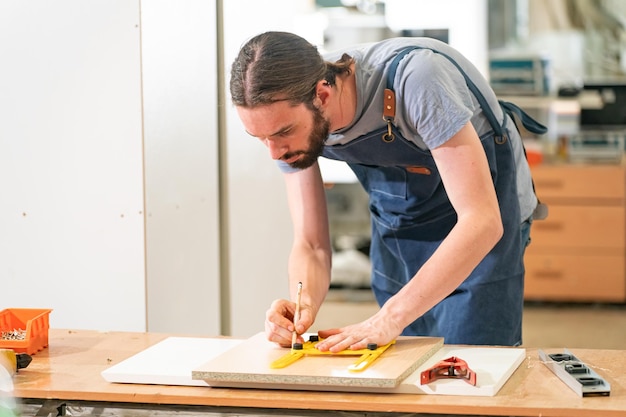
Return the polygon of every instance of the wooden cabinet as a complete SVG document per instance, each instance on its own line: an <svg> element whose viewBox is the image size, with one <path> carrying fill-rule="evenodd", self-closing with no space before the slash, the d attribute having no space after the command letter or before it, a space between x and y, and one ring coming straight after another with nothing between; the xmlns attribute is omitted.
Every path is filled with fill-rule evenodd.
<svg viewBox="0 0 626 417"><path fill-rule="evenodd" d="M549 165L545 164L531 168L538 197L550 207L548 219L534 222L531 231L531 243L527 249L525 259L526 273L525 300L597 302L626 302L626 233L625 226L626 210L625 206L626 178L624 166L618 165L585 165L569 164Z"/></svg>

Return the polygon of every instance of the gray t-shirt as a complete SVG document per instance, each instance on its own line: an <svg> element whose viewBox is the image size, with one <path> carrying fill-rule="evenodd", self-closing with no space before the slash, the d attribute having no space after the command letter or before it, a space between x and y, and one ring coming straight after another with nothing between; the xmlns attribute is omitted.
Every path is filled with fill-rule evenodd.
<svg viewBox="0 0 626 417"><path fill-rule="evenodd" d="M446 142L470 120L480 137L492 130L478 102L467 86L464 76L447 58L428 49L419 49L411 52L399 63L395 78L394 89L396 96L396 116L394 121L402 136L422 149L434 149ZM363 135L386 126L382 116L382 97L386 82L385 75L386 69L395 55L407 46L421 46L442 52L454 59L482 93L498 120L502 120L503 114L496 97L488 83L476 68L461 54L443 42L428 38L393 38L381 42L361 45L331 53L324 58L334 63L344 52L354 58L357 95L357 106L354 120L346 127L331 134L326 142L327 146L347 143ZM525 157L521 140L514 127L510 125L511 139L517 166L518 196L520 203L522 221L531 216L537 202L532 186L530 171ZM292 172L297 171L278 160L282 172Z"/></svg>

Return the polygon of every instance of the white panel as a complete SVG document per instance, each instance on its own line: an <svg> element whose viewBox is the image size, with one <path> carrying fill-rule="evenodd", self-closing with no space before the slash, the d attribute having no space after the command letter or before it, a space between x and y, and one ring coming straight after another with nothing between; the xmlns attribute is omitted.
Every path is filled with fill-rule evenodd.
<svg viewBox="0 0 626 417"><path fill-rule="evenodd" d="M282 176L263 145L245 132L227 93L225 106L227 119L228 184L229 195L228 204L230 255L230 334L237 337L249 337L263 330L265 312L275 298L288 297L287 278L287 258L292 239L292 231ZM283 0L261 1L229 0L224 2L224 52L227 92L231 66L240 48L250 37L267 30L281 30L298 32L303 36L320 38L315 33L311 36L311 26L304 24L314 2L306 0Z"/></svg>
<svg viewBox="0 0 626 417"><path fill-rule="evenodd" d="M44 307L53 309L50 318L52 327L134 331L145 331L144 256L143 250L144 226L142 183L141 100L140 79L139 8L138 1L118 0L87 1L81 0L48 0L8 1L0 2L0 118L0 232L0 307Z"/></svg>
<svg viewBox="0 0 626 417"><path fill-rule="evenodd" d="M219 284L218 167L216 8L215 0L151 0L141 2L144 106L146 220L146 239L148 330L162 332L183 332L189 334L219 334L220 314Z"/></svg>

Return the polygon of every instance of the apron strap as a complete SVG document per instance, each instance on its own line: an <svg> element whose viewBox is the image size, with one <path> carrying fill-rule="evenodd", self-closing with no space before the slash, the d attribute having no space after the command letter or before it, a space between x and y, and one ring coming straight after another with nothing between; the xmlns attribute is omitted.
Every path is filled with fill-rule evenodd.
<svg viewBox="0 0 626 417"><path fill-rule="evenodd" d="M547 127L538 122L530 116L518 106L512 103L500 100L498 100L504 112L508 114L515 123L515 115L520 121L525 129L532 133L539 134L545 134L547 131Z"/></svg>
<svg viewBox="0 0 626 417"><path fill-rule="evenodd" d="M386 87L384 92L383 109L383 120L387 121L388 129L387 133L383 135L383 140L389 142L394 140L394 135L391 128L392 123L395 117L396 109L396 105L395 94L393 88L397 68L401 60L409 53L414 50L421 49L427 49L444 57L450 61L460 72L463 76L469 89L473 93L480 105L489 123L495 134L494 140L499 144L504 143L507 139L503 126L505 122L499 123L496 117L483 94L468 76L459 64L450 56L440 51L430 48L418 46L411 46L401 50L394 58L389 67L386 78ZM545 134L547 131L547 127L538 122L531 117L518 106L509 102L499 100L499 103L504 113L508 115L516 125L515 115L520 120L525 129L532 133L539 134ZM547 218L548 213L547 206L539 201L532 218L539 220ZM534 180L532 186L534 192Z"/></svg>
<svg viewBox="0 0 626 417"><path fill-rule="evenodd" d="M500 143L506 140L504 130L501 123L499 123L483 94L468 76L458 63L450 56L440 51L430 48L418 46L412 46L403 49L395 56L390 65L386 79L386 86L384 99L383 118L388 123L389 127L395 116L395 95L393 91L393 86L398 65L405 56L412 51L418 49L427 49L444 57L450 61L460 72L463 76L469 89L473 93L480 105L491 127L494 131L496 135L496 141ZM512 115L516 115L526 129L530 132L537 134L544 134L548 131L545 126L535 120L516 105L512 103L499 100L499 102L504 112L509 115L514 122L516 119Z"/></svg>
<svg viewBox="0 0 626 417"><path fill-rule="evenodd" d="M389 124L395 116L395 103L393 108L393 116L387 116L384 109L388 109L389 105L388 101L392 98L387 96L392 94L395 102L395 95L393 92L393 86L398 65L403 58L411 51L419 49L427 49L444 57L450 61L460 72L463 76L469 89L473 93L480 105L490 125L498 137L504 137L504 131L501 125L496 118L482 93L467 75L456 61L448 55L444 53L431 48L416 46L412 46L403 49L395 56L391 63L388 71L386 80L385 99L383 117Z"/></svg>

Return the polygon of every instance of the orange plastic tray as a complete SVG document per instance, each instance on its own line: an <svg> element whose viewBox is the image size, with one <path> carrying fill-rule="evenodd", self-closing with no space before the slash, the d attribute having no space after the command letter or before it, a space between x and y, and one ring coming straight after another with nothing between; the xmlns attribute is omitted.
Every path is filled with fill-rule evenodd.
<svg viewBox="0 0 626 417"><path fill-rule="evenodd" d="M0 336L0 348L12 349L17 353L26 353L32 355L48 346L49 313L53 310L49 309L10 308L0 311L0 329L2 333L18 330L25 331L25 338L22 340L6 340Z"/></svg>

